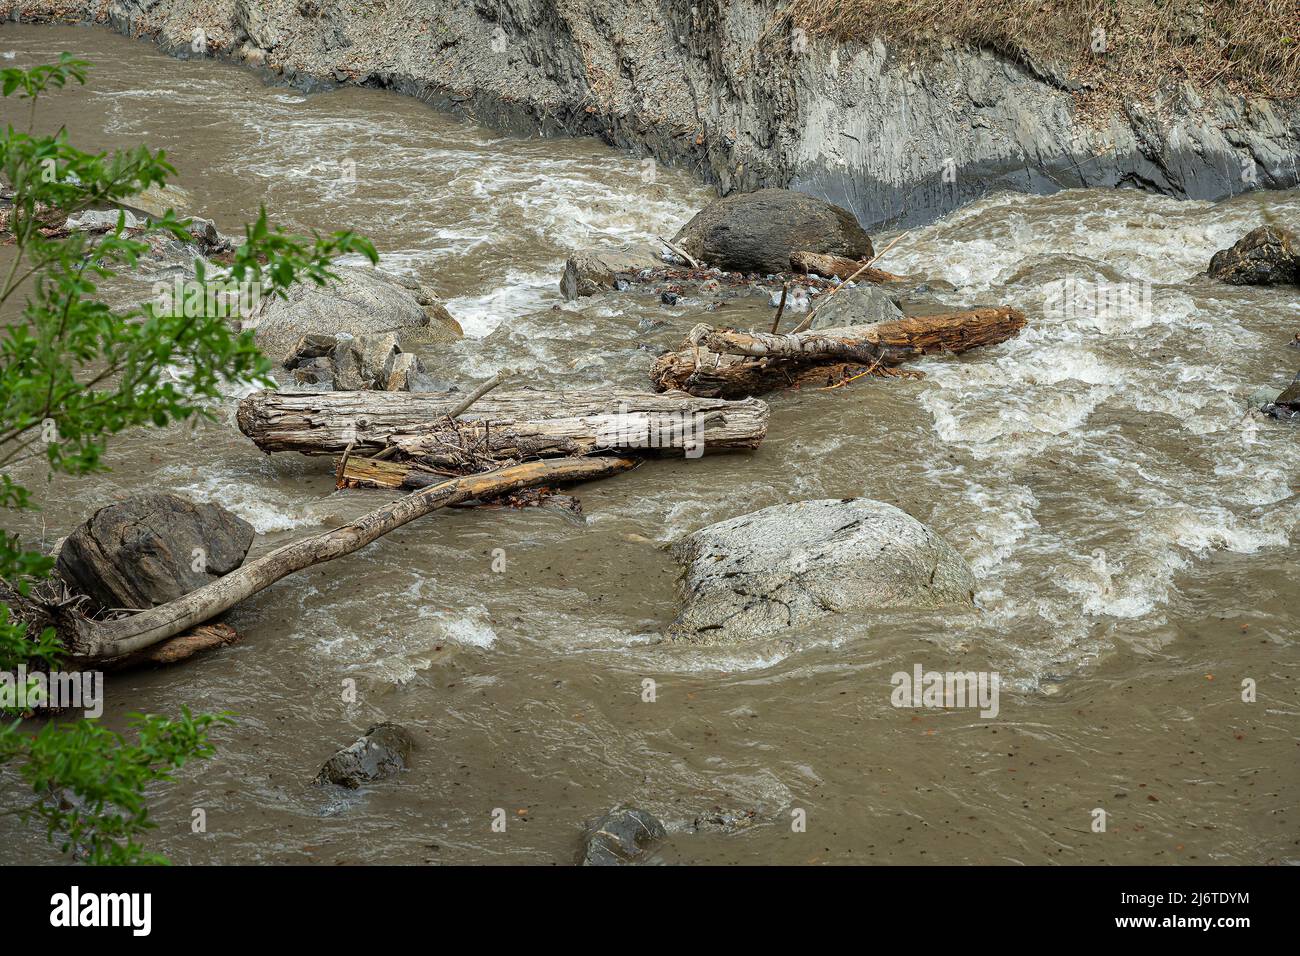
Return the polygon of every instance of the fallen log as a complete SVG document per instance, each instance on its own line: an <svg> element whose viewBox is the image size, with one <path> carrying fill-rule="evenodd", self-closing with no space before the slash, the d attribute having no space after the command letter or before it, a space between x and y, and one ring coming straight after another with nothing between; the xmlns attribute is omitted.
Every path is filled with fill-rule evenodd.
<svg viewBox="0 0 1300 956"><path fill-rule="evenodd" d="M864 263L847 257L803 251L791 252L791 267L799 272L843 280L861 271L860 279L877 284L894 281L905 281L907 277L872 267L863 269Z"/></svg>
<svg viewBox="0 0 1300 956"><path fill-rule="evenodd" d="M209 623L194 628L188 633L169 638L136 653L111 661L111 669L116 670L136 667L174 665L209 650L237 643L241 637L231 626L221 623Z"/></svg>
<svg viewBox="0 0 1300 956"><path fill-rule="evenodd" d="M462 470L505 459L584 455L602 451L678 451L694 457L700 451L758 447L766 434L769 411L765 403L754 399L732 402L672 392L661 394L624 390L565 392L519 390L486 394L461 418L453 421L446 414L458 403L456 394L381 392L297 392L261 391L242 400L237 415L239 428L265 452L292 451L310 455L351 453L365 457L394 448L406 457L417 457L432 467Z"/></svg>
<svg viewBox="0 0 1300 956"><path fill-rule="evenodd" d="M393 461L351 456L342 465L338 472L340 487L345 488L355 487L388 489L417 490L456 476L440 474L404 461Z"/></svg>
<svg viewBox="0 0 1300 956"><path fill-rule="evenodd" d="M340 527L290 543L178 599L131 616L98 622L67 611L59 615L57 629L71 655L82 660L110 660L132 655L193 628L295 572L352 553L385 534L436 510L473 500L487 500L535 486L577 482L604 477L631 469L637 462L633 458L591 457L537 461L445 481L405 496Z"/></svg>
<svg viewBox="0 0 1300 956"><path fill-rule="evenodd" d="M1022 312L1009 306L901 319L883 323L782 334L698 327L685 347L660 356L651 368L651 380L656 388L670 389L708 397L733 398L798 384L798 379L812 367L850 362L869 367L892 366L918 356L944 352L958 353L1004 341L1016 335L1026 322Z"/></svg>

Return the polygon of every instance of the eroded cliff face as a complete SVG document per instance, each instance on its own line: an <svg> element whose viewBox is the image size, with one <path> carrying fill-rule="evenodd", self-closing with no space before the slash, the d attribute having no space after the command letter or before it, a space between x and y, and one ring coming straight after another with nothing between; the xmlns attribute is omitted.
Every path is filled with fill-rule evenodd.
<svg viewBox="0 0 1300 956"><path fill-rule="evenodd" d="M154 41L177 53L231 57L305 86L351 82L386 86L499 127L525 132L589 134L656 159L693 168L725 192L788 185L850 207L864 224L923 221L994 188L1047 191L1062 187L1130 185L1193 198L1221 198L1255 187L1282 188L1300 183L1300 101L1247 100L1225 93L1203 96L1186 86L1170 88L1148 103L1130 102L1111 116L1081 115L1066 78L992 54L947 46L923 57L898 53L877 40L868 45L819 42L776 20L770 0L289 0L0 0L0 16L30 20L94 20Z"/></svg>

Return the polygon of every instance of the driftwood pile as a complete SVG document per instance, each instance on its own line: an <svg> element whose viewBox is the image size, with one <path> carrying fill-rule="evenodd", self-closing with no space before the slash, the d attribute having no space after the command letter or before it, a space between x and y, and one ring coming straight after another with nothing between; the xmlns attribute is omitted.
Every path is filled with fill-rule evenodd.
<svg viewBox="0 0 1300 956"><path fill-rule="evenodd" d="M976 347L1000 343L1016 335L1026 322L1023 312L1002 306L911 318L877 324L779 334L697 326L681 349L659 356L651 370L651 380L656 389L677 390L701 397L737 398L804 384L813 376L822 381L830 374L843 378L863 374L888 374L891 367L925 355L948 352L957 354Z"/></svg>
<svg viewBox="0 0 1300 956"><path fill-rule="evenodd" d="M486 502L622 473L649 457L694 457L707 452L756 449L766 436L770 410L756 395L813 381L842 383L866 375L898 375L894 368L909 359L944 352L958 353L1011 339L1025 324L1025 316L1013 307L983 308L847 327L812 329L816 308L789 332L778 332L782 307L770 332L697 326L680 348L658 357L649 374L655 392L614 389L594 391L495 390L509 375L505 371L468 394L365 391L256 392L239 403L238 427L263 451L333 457L337 486L400 489L410 493L340 527L290 543L170 602L124 617L96 620L80 613L75 603L40 609L58 629L76 665L87 666L173 662L238 638L227 627L198 627L293 572L349 554L410 521L446 507ZM806 274L844 278L819 297L818 306L852 281L885 282L899 278L863 261L816 253L794 253L792 263Z"/></svg>

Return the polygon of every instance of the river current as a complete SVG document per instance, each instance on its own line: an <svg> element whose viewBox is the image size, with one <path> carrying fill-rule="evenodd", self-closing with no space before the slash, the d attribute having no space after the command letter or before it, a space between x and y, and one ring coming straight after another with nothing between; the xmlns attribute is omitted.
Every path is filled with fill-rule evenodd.
<svg viewBox="0 0 1300 956"><path fill-rule="evenodd" d="M175 668L111 676L105 720L119 727L129 712L231 711L213 759L189 765L155 796L150 846L179 863L573 862L581 824L621 801L648 809L670 826L659 862L922 863L1300 863L1300 693L1297 427L1251 416L1250 396L1288 383L1300 359L1286 344L1300 329L1295 290L1227 287L1201 276L1211 255L1263 221L1300 224L1300 192L1255 193L1217 204L1102 190L991 195L903 236L881 267L952 282L954 302L1019 306L1030 322L1017 338L990 349L915 363L922 380L867 378L839 390L773 393L770 436L756 453L650 463L630 474L581 487L582 521L550 509L472 509L421 519L352 556L288 578L231 614L243 642ZM308 96L226 63L177 60L104 30L0 25L1 62L32 66L68 49L93 61L90 86L50 97L41 124L64 124L81 147L165 147L198 214L233 234L265 204L274 221L299 232L352 227L374 239L385 267L436 287L467 337L423 359L438 377L470 387L506 364L554 388L645 385L652 356L709 317L698 299L671 306L634 290L563 303L557 279L572 250L670 236L711 194L689 176L585 140L508 137L387 92L347 88ZM974 612L837 616L778 641L725 649L659 643L677 608L677 567L663 546L702 526L774 503L861 495L897 504L949 539L978 575ZM371 510L386 493L336 490L324 461L261 454L234 426L234 394L215 422L119 437L102 476L34 482L45 508L20 529L49 546L104 503L147 486L220 502L255 525L254 555ZM346 794L310 784L323 759L382 719L411 728L419 749L399 780ZM893 708L890 676L914 669L1000 672L1000 715ZM42 833L0 816L0 862L56 860ZM1062 288L1132 288L1136 308L1061 308ZM760 325L772 310L754 303L738 314ZM193 809L206 811L207 832L192 832ZM1093 832L1096 808L1107 810L1107 832ZM508 813L505 833L491 827L496 808Z"/></svg>

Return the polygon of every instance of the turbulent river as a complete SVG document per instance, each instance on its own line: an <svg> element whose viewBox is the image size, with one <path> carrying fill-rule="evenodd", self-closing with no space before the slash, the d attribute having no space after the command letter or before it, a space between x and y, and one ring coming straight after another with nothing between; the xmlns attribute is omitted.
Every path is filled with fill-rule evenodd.
<svg viewBox="0 0 1300 956"><path fill-rule="evenodd" d="M480 509L440 514L409 525L359 553L290 578L241 605L230 618L245 640L182 666L111 677L105 720L121 727L128 712L231 711L213 759L189 765L154 797L152 847L179 863L573 862L581 824L621 801L655 812L671 832L654 857L662 862L1119 863L1299 863L1300 518L1295 427L1252 418L1248 397L1290 381L1300 355L1284 346L1300 328L1295 291L1227 287L1200 276L1212 254L1263 221L1300 222L1300 193L1258 193L1213 206L1127 191L1069 191L1050 196L995 194L905 235L880 265L953 283L957 303L1018 305L1030 319L1021 336L995 348L916 363L923 380L864 379L840 390L774 393L769 437L757 453L660 462L578 489L584 520L549 509ZM220 62L177 60L103 30L1 26L0 65L34 65L68 49L94 61L90 86L51 97L43 115L84 147L165 147L198 213L233 234L265 204L274 220L297 231L352 227L374 239L387 269L418 276L439 291L467 337L423 359L438 378L471 386L507 364L552 387L645 386L651 357L708 316L697 299L673 307L632 291L562 304L558 276L571 250L669 235L711 196L690 177L586 140L509 138L383 91L345 89L307 96ZM677 608L677 566L662 546L704 525L778 502L856 496L892 502L944 534L977 572L976 611L838 617L779 641L725 649L659 643ZM323 461L261 454L234 427L235 394L213 423L119 437L102 476L34 482L45 509L19 529L48 547L106 501L149 487L221 502L256 526L253 555L367 512L390 494L335 490ZM418 741L410 770L395 782L345 794L309 782L324 758L381 719L404 724ZM891 674L924 668L1001 673L1000 715L891 707ZM1149 295L1149 307L1113 312L1055 308L1053 290L1067 281L1125 283ZM0 862L57 860L43 834L0 816ZM771 309L757 302L727 315L736 325L770 322ZM719 810L752 821L743 827L711 824ZM192 809L206 810L207 833L191 832ZM1107 832L1092 832L1093 809L1108 811ZM1245 679L1258 683L1258 702L1241 701ZM506 833L492 830L494 808L508 812ZM642 701L642 679L657 681L656 701ZM807 833L791 830L795 809L806 811ZM346 680L357 682L357 703L342 700Z"/></svg>

